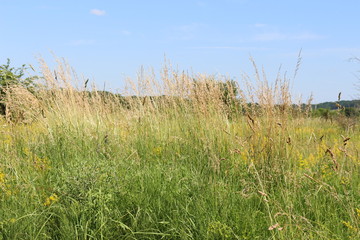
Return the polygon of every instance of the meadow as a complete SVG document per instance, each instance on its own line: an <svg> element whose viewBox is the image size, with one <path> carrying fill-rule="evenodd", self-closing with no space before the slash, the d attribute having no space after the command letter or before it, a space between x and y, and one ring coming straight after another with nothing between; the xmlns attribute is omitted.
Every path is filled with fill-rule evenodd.
<svg viewBox="0 0 360 240"><path fill-rule="evenodd" d="M110 94L105 94L87 85L61 60L55 70L42 63L42 84L35 94L14 86L6 92L7 115L0 120L0 239L287 239L360 239L360 147L359 120L338 115L334 120L311 117L311 109L303 105L294 103L287 79L279 78L271 85L256 67L254 77L244 76L244 82L236 86L225 78L181 72L166 64L159 78L142 70L137 80L128 85L126 97L120 99Z"/></svg>

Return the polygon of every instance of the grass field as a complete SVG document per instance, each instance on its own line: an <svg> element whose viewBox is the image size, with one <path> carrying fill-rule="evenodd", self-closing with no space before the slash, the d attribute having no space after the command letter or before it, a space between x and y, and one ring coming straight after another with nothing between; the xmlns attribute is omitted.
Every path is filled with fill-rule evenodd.
<svg viewBox="0 0 360 240"><path fill-rule="evenodd" d="M272 87L262 78L256 75L256 84L240 88L240 105L235 107L222 99L223 91L207 76L197 76L198 85L191 84L193 77L165 67L159 84L151 75L140 76L132 91L139 96L149 96L161 93L167 96L156 99L148 97L129 97L126 108L112 96L103 96L96 93L90 94L73 87L74 77L60 64L56 78L44 64L44 89L35 96L9 94L10 115L31 119L28 123L12 123L3 119L0 125L0 239L292 239L360 239L360 138L358 120L341 117L332 121L310 117L306 109L293 107L286 80L280 80ZM21 104L21 99L27 99L27 104Z"/></svg>

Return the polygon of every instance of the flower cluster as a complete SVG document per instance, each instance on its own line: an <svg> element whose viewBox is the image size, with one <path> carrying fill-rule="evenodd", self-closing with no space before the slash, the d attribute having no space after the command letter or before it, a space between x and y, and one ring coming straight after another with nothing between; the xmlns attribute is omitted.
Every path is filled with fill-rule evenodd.
<svg viewBox="0 0 360 240"><path fill-rule="evenodd" d="M59 200L59 196L58 198L57 194L53 193L55 194L53 194L47 198L46 199L43 205L45 206L49 206L58 201Z"/></svg>

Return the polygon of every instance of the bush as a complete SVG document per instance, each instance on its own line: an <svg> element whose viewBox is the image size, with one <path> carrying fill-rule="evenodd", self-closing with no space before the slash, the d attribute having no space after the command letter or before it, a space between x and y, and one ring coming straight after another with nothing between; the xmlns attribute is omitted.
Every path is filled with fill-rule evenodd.
<svg viewBox="0 0 360 240"><path fill-rule="evenodd" d="M346 108L343 110L343 114L347 117L359 117L360 115L360 110L358 108L348 107L350 108Z"/></svg>
<svg viewBox="0 0 360 240"><path fill-rule="evenodd" d="M317 108L319 109L313 110L312 115L312 116L316 117L320 117L326 119L326 120L331 119L332 115L333 115L330 109L321 108Z"/></svg>
<svg viewBox="0 0 360 240"><path fill-rule="evenodd" d="M27 69L28 69L24 63L20 68L10 67L10 59L7 59L7 63L0 66L0 114L4 116L9 120L14 121L22 120L25 116L25 112L29 107L32 108L37 105L32 104L37 101L34 95L37 85L34 81L40 77L36 76L31 76L25 77L25 73ZM12 99L13 96L16 99Z"/></svg>

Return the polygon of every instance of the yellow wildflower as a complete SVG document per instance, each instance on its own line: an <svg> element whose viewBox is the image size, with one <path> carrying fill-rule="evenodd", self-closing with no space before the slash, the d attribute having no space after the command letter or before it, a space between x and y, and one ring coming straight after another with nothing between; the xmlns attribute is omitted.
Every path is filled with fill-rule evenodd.
<svg viewBox="0 0 360 240"><path fill-rule="evenodd" d="M23 153L29 157L32 155L32 154L29 148L28 149L27 147L23 149Z"/></svg>
<svg viewBox="0 0 360 240"><path fill-rule="evenodd" d="M153 154L157 156L160 156L162 152L162 148L159 146L160 147L156 147L152 149Z"/></svg>
<svg viewBox="0 0 360 240"><path fill-rule="evenodd" d="M39 170L45 170L49 168L49 164L48 158L45 157L43 158L40 157L34 153L28 148L24 148L23 151L26 156L27 156L30 161L32 161L34 167Z"/></svg>
<svg viewBox="0 0 360 240"><path fill-rule="evenodd" d="M0 173L0 185L4 184L5 182L5 174L1 172Z"/></svg>
<svg viewBox="0 0 360 240"><path fill-rule="evenodd" d="M6 145L11 145L12 143L12 137L8 135L4 137L6 138L4 139L3 140L3 144Z"/></svg>
<svg viewBox="0 0 360 240"><path fill-rule="evenodd" d="M340 184L345 185L349 185L350 183L350 182L349 178L345 177L342 177L340 183Z"/></svg>
<svg viewBox="0 0 360 240"><path fill-rule="evenodd" d="M326 165L322 165L321 168L322 178L326 180L328 180L333 176L334 172L331 168L330 166Z"/></svg>
<svg viewBox="0 0 360 240"><path fill-rule="evenodd" d="M55 194L53 194L46 199L44 203L44 206L49 206L54 203L58 201L59 197L58 198L57 194L53 193Z"/></svg>
<svg viewBox="0 0 360 240"><path fill-rule="evenodd" d="M300 167L304 168L308 167L308 164L304 158L302 153L298 152L297 157L298 158Z"/></svg>
<svg viewBox="0 0 360 240"><path fill-rule="evenodd" d="M249 163L249 160L248 155L246 151L242 151L240 155L242 160L246 163Z"/></svg>
<svg viewBox="0 0 360 240"><path fill-rule="evenodd" d="M3 191L7 192L6 175L7 174L5 174L0 171L0 189L5 190Z"/></svg>
<svg viewBox="0 0 360 240"><path fill-rule="evenodd" d="M48 159L46 157L42 158L41 158L36 155L34 155L33 161L34 167L38 169L39 170L46 170L48 167Z"/></svg>
<svg viewBox="0 0 360 240"><path fill-rule="evenodd" d="M358 230L356 227L352 226L352 224L348 221L342 221L343 225L348 228L348 229L352 231L357 232Z"/></svg>

